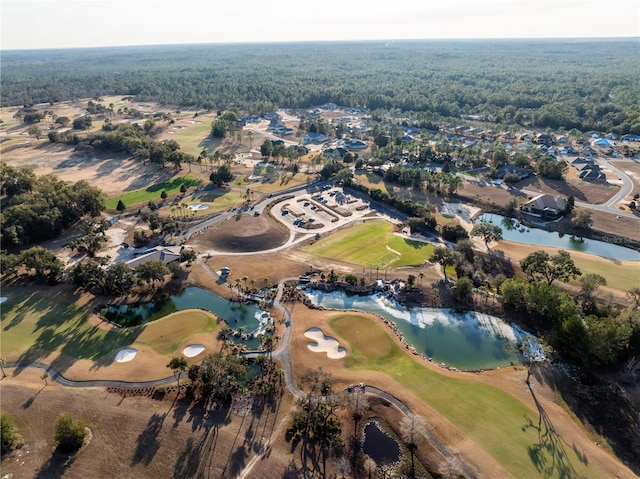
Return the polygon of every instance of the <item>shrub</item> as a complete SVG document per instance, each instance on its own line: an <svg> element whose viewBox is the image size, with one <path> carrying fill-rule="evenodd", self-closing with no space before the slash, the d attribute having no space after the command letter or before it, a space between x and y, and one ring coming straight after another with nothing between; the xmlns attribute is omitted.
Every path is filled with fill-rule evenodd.
<svg viewBox="0 0 640 479"><path fill-rule="evenodd" d="M465 229L460 225L448 226L450 225L446 225L442 227L442 239L452 242L456 242L461 239L467 239L469 236Z"/></svg>
<svg viewBox="0 0 640 479"><path fill-rule="evenodd" d="M55 434L54 438L59 450L63 452L69 452L77 450L81 447L86 435L86 425L81 421L74 421L73 416L69 413L61 413L57 418L55 424Z"/></svg>
<svg viewBox="0 0 640 479"><path fill-rule="evenodd" d="M3 456L13 450L19 438L13 417L8 413L1 413L0 420L0 429L1 449L1 453Z"/></svg>

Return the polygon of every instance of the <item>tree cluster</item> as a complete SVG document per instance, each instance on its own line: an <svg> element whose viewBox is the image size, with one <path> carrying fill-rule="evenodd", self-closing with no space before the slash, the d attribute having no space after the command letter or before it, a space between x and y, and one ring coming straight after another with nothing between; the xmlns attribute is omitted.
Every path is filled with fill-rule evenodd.
<svg viewBox="0 0 640 479"><path fill-rule="evenodd" d="M105 196L101 191L84 180L71 185L53 175L35 176L31 170L22 171L0 163L0 189L8 195L8 201L0 216L2 226L1 239L3 247L17 247L53 238L84 216L97 217L105 208Z"/></svg>

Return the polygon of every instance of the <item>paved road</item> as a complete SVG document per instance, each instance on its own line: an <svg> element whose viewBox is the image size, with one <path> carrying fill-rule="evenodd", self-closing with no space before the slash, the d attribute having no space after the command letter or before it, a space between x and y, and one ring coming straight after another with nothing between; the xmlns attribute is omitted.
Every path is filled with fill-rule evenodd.
<svg viewBox="0 0 640 479"><path fill-rule="evenodd" d="M62 373L49 365L38 362L19 362L17 363L8 363L4 365L4 369L21 368L30 367L39 369L48 374L50 379L66 387L116 387L132 389L144 388L162 386L176 382L176 377L172 376L152 381L144 381L140 382L130 381L106 380L71 380L64 377ZM188 374L185 372L180 374L180 379L184 379Z"/></svg>

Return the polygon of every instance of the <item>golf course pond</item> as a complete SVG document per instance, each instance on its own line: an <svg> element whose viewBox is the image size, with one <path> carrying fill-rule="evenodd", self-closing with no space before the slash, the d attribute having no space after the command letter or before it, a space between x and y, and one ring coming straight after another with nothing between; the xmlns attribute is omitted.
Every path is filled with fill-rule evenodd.
<svg viewBox="0 0 640 479"><path fill-rule="evenodd" d="M560 248L567 250L588 253L615 260L640 261L640 252L616 244L584 238L577 238L572 235L561 235L560 233L547 231L539 228L525 226L515 219L495 214L483 214L477 218L476 223L484 221L502 227L502 236L504 240L525 244Z"/></svg>
<svg viewBox="0 0 640 479"><path fill-rule="evenodd" d="M133 305L109 306L102 309L101 314L109 320L124 325L141 324L159 319L174 312L189 309L201 309L211 312L223 320L235 333L232 339L245 345L250 349L258 348L259 344L258 337L271 322L269 312L260 309L256 302L235 302L227 300L215 294L198 287L189 287L177 294L170 296L168 300L162 304L148 303Z"/></svg>
<svg viewBox="0 0 640 479"><path fill-rule="evenodd" d="M364 431L363 452L374 460L378 464L392 464L396 462L400 459L400 447L397 441L391 437L385 432L381 430L377 422L371 421L366 424Z"/></svg>
<svg viewBox="0 0 640 479"><path fill-rule="evenodd" d="M328 309L360 311L376 314L394 325L396 330L417 353L437 363L441 363L449 367L465 370L491 369L521 362L518 346L521 338L531 335L517 327L513 326L494 316L473 311L459 312L442 308L408 308L381 294L363 295L351 295L342 290L330 292L308 289L303 292L314 305Z"/></svg>

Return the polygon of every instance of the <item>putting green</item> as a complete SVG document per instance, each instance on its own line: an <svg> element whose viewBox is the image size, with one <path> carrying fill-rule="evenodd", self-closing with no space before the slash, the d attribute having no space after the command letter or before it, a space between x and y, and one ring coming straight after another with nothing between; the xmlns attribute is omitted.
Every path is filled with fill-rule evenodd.
<svg viewBox="0 0 640 479"><path fill-rule="evenodd" d="M506 392L492 386L477 382L458 379L440 374L419 364L392 340L389 332L378 322L367 316L350 313L333 315L328 322L333 332L351 346L351 356L345 360L346 368L352 370L373 370L386 373L435 409L463 431L479 446L483 448L515 477L523 478L602 477L602 472L581 461L572 446L571 438L563 438L553 429L553 418L531 409ZM386 349L391 341L392 345L383 357L375 348ZM366 346L360 335L365 331L367 336Z"/></svg>

